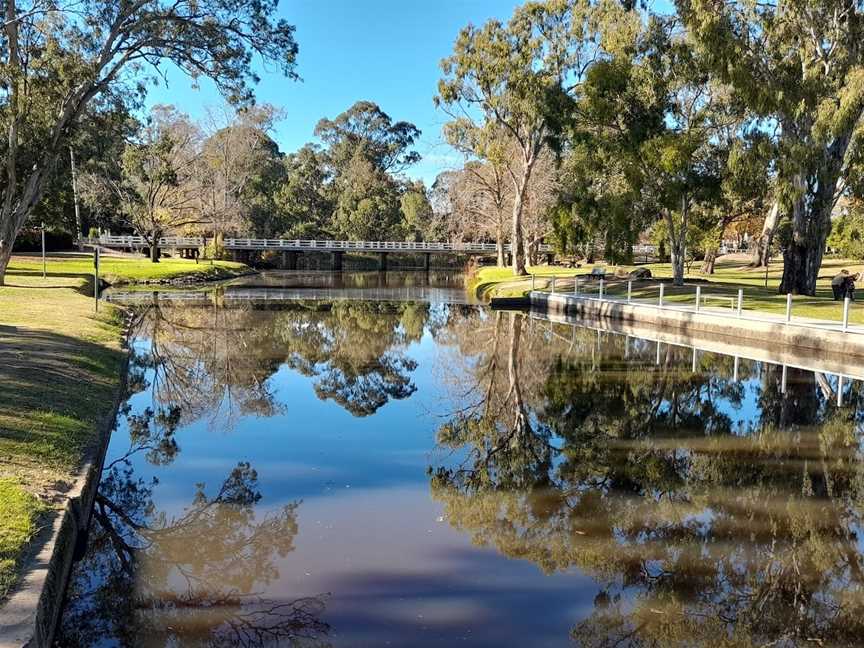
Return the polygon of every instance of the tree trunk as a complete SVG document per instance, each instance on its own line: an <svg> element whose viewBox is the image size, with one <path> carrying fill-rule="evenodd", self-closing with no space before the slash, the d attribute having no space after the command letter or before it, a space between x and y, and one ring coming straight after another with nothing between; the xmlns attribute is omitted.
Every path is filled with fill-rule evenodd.
<svg viewBox="0 0 864 648"><path fill-rule="evenodd" d="M528 245L528 266L534 266L538 265L538 259L539 239L535 238L532 238Z"/></svg>
<svg viewBox="0 0 864 648"><path fill-rule="evenodd" d="M767 267L770 260L770 251L774 235L780 220L779 202L775 201L769 213L766 217L761 234L756 240L752 252L751 267Z"/></svg>
<svg viewBox="0 0 864 648"><path fill-rule="evenodd" d="M526 179L521 190L517 192L514 200L511 243L512 253L512 266L514 274L518 276L526 275L525 253L522 223L522 216L524 201L524 187L528 184Z"/></svg>
<svg viewBox="0 0 864 648"><path fill-rule="evenodd" d="M158 244L160 236L160 232L155 230L152 232L152 236L149 249L151 262L156 263L160 263L161 251Z"/></svg>
<svg viewBox="0 0 864 648"><path fill-rule="evenodd" d="M71 167L71 176L76 227L76 239L78 243L78 247L79 251L84 251L84 246L82 241L83 237L83 226L80 212L78 192L77 188L76 165L73 147L69 147Z"/></svg>
<svg viewBox="0 0 864 648"><path fill-rule="evenodd" d="M837 189L855 126L864 113L864 105L857 110L855 118L849 121L850 126L844 131L839 133L822 154L817 166L798 172L794 178L797 194L791 216L791 240L784 250L784 269L779 291L785 293L815 295L818 276L826 244L831 228L831 217L837 198Z"/></svg>
<svg viewBox="0 0 864 648"><path fill-rule="evenodd" d="M817 189L809 194L802 189L806 181L800 174L796 179L801 195L794 203L791 216L792 233L791 241L783 249L784 268L779 290L780 294L794 294L816 296L816 284L821 266L826 243L831 227L831 215L834 205L834 193L838 177L825 165L819 174Z"/></svg>
<svg viewBox="0 0 864 648"><path fill-rule="evenodd" d="M668 229L673 277L673 283L677 286L683 286L684 282L684 266L686 250L686 236L688 216L688 205L686 196L683 196L681 206L681 222L680 227L676 229L673 215L670 209L664 212Z"/></svg>
<svg viewBox="0 0 864 648"><path fill-rule="evenodd" d="M715 271L715 266L717 255L717 247L713 247L706 253L701 270L703 274L713 275Z"/></svg>
<svg viewBox="0 0 864 648"><path fill-rule="evenodd" d="M0 219L0 286L5 285L5 275L7 267L11 258L12 250L15 238L17 235L17 229L11 219L3 215Z"/></svg>
<svg viewBox="0 0 864 648"><path fill-rule="evenodd" d="M504 239L503 224L499 222L496 233L496 244L497 262L497 266L502 268L506 266L506 261L504 247Z"/></svg>

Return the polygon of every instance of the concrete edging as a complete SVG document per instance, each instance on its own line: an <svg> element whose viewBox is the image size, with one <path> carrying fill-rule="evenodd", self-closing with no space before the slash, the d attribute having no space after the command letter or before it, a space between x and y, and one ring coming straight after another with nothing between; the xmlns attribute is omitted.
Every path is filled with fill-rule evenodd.
<svg viewBox="0 0 864 648"><path fill-rule="evenodd" d="M531 309L576 316L588 319L601 319L617 320L631 325L642 324L651 325L658 329L675 330L688 334L733 337L739 340L775 348L779 346L807 349L808 354L864 358L864 335L851 334L836 330L787 325L783 322L740 319L734 316L707 312L696 312L671 309L661 309L650 305L582 298L574 295L533 291L529 294Z"/></svg>
<svg viewBox="0 0 864 648"><path fill-rule="evenodd" d="M124 336L125 356L121 364L120 380L111 409L100 426L98 440L85 455L82 467L78 473L73 487L68 493L65 507L37 537L36 542L41 544L13 593L0 608L0 648L50 648L53 644L56 630L59 625L66 590L76 557L80 557L86 547L87 531L101 477L104 461L119 409L127 390L127 374L131 351L127 332Z"/></svg>

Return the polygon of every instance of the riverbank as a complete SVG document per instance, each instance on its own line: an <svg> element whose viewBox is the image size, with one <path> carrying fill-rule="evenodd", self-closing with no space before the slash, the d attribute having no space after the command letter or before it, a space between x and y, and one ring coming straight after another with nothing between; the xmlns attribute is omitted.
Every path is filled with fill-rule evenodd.
<svg viewBox="0 0 864 648"><path fill-rule="evenodd" d="M632 289L633 300L656 302L659 298L659 284L664 283L664 303L695 304L695 286L702 285L703 300L710 306L730 305L737 297L739 289L743 291L743 310L774 315L784 315L786 310L786 296L777 293L782 273L782 262L773 264L766 275L765 269L751 269L746 267L746 256L729 256L718 259L715 275L704 275L696 271L698 266L685 276L685 287L676 287L671 284L671 266L667 264L651 264L639 266L651 270L652 280L634 282ZM525 297L532 289L550 291L554 276L556 290L573 292L576 278L585 279L596 266L605 268L608 279L604 287L604 294L611 297L627 297L627 279L615 279L615 274L626 275L638 266L613 266L590 264L578 269L549 266L538 266L531 269L533 276L515 277L510 268L483 267L469 280L468 289L481 299ZM864 266L860 262L838 259L825 259L820 273L816 297L798 296L793 297L793 311L796 316L838 322L842 320L843 304L833 300L830 284L831 278L844 268L854 273L864 271ZM850 324L864 324L864 307L855 303L850 313ZM580 280L581 292L599 293L599 282L584 284Z"/></svg>
<svg viewBox="0 0 864 648"><path fill-rule="evenodd" d="M92 261L84 256L49 257L46 276L43 280L41 258L15 256L6 275L6 285L0 288L0 430L0 617L5 630L12 623L32 626L43 587L56 561L52 551L72 499L82 494L100 447L111 428L126 356L122 343L124 327L123 310L101 302L96 313L93 297ZM139 259L103 258L102 276L115 285L149 281L198 281L227 278L250 271L243 264L220 262L212 266L184 260L166 260L156 265Z"/></svg>
<svg viewBox="0 0 864 648"><path fill-rule="evenodd" d="M144 284L195 283L224 280L253 273L252 269L242 263L230 261L196 261L186 259L164 258L157 264L147 259L105 255L100 260L100 282L114 286ZM87 279L93 277L93 263L91 254L68 253L48 256L46 267L48 276ZM13 257L7 272L7 283L13 284L21 278L42 278L42 258L37 256L21 255Z"/></svg>

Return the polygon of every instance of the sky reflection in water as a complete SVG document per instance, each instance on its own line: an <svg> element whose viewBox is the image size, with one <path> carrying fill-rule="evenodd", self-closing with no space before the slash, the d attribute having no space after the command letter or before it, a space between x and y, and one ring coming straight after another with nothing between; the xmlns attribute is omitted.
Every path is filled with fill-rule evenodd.
<svg viewBox="0 0 864 648"><path fill-rule="evenodd" d="M663 345L658 366L656 344L473 306L406 302L306 301L225 308L153 303L140 309L131 395L112 440L87 555L76 571L64 622L63 646L277 646L529 646L804 645L817 638L825 645L855 645L864 632L860 535L864 496L860 441L860 383L846 381L844 408L836 407L837 377L789 368L784 395L780 367L742 360L734 383L731 358L703 353L693 374L691 350Z"/></svg>

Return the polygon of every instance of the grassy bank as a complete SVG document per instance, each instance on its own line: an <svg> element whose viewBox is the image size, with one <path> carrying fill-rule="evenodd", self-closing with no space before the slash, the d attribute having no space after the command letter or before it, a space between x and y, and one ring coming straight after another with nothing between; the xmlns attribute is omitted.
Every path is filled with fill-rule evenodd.
<svg viewBox="0 0 864 648"><path fill-rule="evenodd" d="M28 492L13 479L0 479L0 510L3 516L0 522L0 601L17 580L18 564L19 558L36 532L39 517L45 507L40 500Z"/></svg>
<svg viewBox="0 0 864 648"><path fill-rule="evenodd" d="M197 263L193 260L169 258L164 258L158 263L154 263L144 258L135 258L103 256L100 262L100 279L110 284L115 285L182 279L197 281L225 279L248 273L249 269L245 264L229 261L201 261ZM91 255L70 254L61 256L49 256L47 260L47 272L50 277L65 277L88 278L93 276L93 264ZM30 256L15 256L12 260L7 272L7 282L14 283L16 279L42 277L42 257Z"/></svg>
<svg viewBox="0 0 864 648"><path fill-rule="evenodd" d="M118 388L123 357L121 311L104 303L96 314L92 294L92 259L74 255L48 258L47 277L43 279L41 258L15 257L9 267L5 286L0 288L0 476L0 602L17 580L30 544L38 530L66 505L65 493L70 488L86 452L98 440L98 433L111 413L114 397ZM157 265L145 260L104 257L100 275L113 284L190 277L197 279L234 276L248 269L241 264L225 262L213 264L167 258Z"/></svg>
<svg viewBox="0 0 864 648"><path fill-rule="evenodd" d="M695 285L701 282L708 306L730 308L740 288L744 290L744 309L783 315L786 309L786 296L778 293L783 264L777 260L766 273L764 269L751 269L746 267L747 258L741 256L720 258L714 275L704 275L698 272L699 264L695 264L686 277L686 286L680 289L666 282L664 299L670 303L695 304ZM793 297L793 316L838 321L842 319L842 303L833 301L830 284L831 278L844 268L854 272L864 271L862 262L837 259L826 259L820 272L816 297L798 296ZM489 267L480 269L470 280L468 288L482 298L520 296L532 289L532 277L515 277L510 269ZM551 288L551 277L555 277L557 290L573 290L574 277L588 275L595 266L588 265L578 269L569 269L551 266L540 266L530 269L534 276L534 285L539 291ZM656 301L659 296L658 281L634 282L633 299ZM672 275L670 264L650 264L641 266L649 269L655 279L670 280ZM626 280L611 280L606 283L606 295L626 297ZM864 303L856 302L851 311L850 322L864 325ZM627 272L637 266L607 266L600 264L611 278L616 271ZM864 302L864 281L859 286L859 297ZM588 285L587 290L597 292L597 286Z"/></svg>

